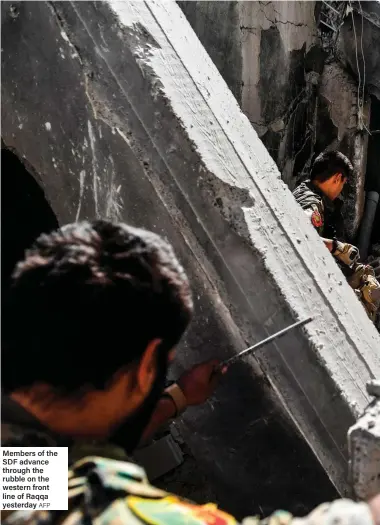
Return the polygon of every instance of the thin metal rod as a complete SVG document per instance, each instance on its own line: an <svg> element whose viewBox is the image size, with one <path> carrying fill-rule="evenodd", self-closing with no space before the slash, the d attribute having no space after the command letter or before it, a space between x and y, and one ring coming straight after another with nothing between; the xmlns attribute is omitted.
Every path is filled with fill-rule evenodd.
<svg viewBox="0 0 380 525"><path fill-rule="evenodd" d="M337 14L340 15L340 12L337 10L327 2L324 0L322 0L322 3L325 5Z"/></svg>
<svg viewBox="0 0 380 525"><path fill-rule="evenodd" d="M335 32L337 32L337 29L329 24L322 20L320 20L320 23L324 25L330 29Z"/></svg>
<svg viewBox="0 0 380 525"><path fill-rule="evenodd" d="M253 352L266 345L275 339L277 339L296 327L304 325L312 321L312 317L299 321L276 333L263 340L248 348L242 351L236 355L224 361L219 365L219 369L229 365L236 360L239 359L249 352Z"/></svg>

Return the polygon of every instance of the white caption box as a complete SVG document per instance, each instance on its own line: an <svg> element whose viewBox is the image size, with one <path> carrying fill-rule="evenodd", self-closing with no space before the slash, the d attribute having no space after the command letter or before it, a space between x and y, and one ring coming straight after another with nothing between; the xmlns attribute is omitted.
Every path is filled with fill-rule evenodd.
<svg viewBox="0 0 380 525"><path fill-rule="evenodd" d="M67 510L68 506L68 447L0 447L1 463L0 474L1 492L1 509L6 510Z"/></svg>

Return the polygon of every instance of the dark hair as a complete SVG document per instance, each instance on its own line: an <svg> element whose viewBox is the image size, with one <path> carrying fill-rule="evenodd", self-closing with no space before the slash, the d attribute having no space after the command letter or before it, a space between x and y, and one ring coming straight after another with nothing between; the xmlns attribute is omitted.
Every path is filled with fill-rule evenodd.
<svg viewBox="0 0 380 525"><path fill-rule="evenodd" d="M159 236L148 231L105 221L70 224L50 234L41 235L16 268L7 304L3 306L3 320L2 387L7 392L42 382L51 385L64 394L75 393L88 384L96 388L104 388L115 372L139 359L150 341L156 338L162 339L161 351L168 352L180 339L189 323L193 307L188 279L171 246Z"/></svg>
<svg viewBox="0 0 380 525"><path fill-rule="evenodd" d="M336 151L327 151L316 157L311 169L310 180L317 180L320 182L325 182L337 172L341 172L346 179L352 179L354 171L351 163L347 157L340 152Z"/></svg>

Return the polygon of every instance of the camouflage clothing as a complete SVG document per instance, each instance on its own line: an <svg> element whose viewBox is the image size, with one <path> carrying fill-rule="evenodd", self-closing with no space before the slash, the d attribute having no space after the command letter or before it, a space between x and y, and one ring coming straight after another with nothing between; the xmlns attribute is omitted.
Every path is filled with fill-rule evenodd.
<svg viewBox="0 0 380 525"><path fill-rule="evenodd" d="M293 194L298 203L309 217L312 224L320 235L331 239L337 236L337 230L336 226L339 222L340 212L339 208L331 201L316 187L309 181L301 183L294 191ZM380 283L376 280L374 270L369 265L356 264L354 268L350 268L340 262L336 257L336 262L341 269L350 285L363 305L370 319L374 322L378 313L380 302Z"/></svg>
<svg viewBox="0 0 380 525"><path fill-rule="evenodd" d="M2 511L2 524L7 525L123 525L231 525L239 523L234 517L220 510L213 504L198 505L158 489L150 485L143 469L129 461L110 460L109 455L117 456L116 447L109 448L100 446L105 457L90 456L76 462L69 470L68 476L69 496L68 511L58 511L34 510L28 511ZM294 518L288 512L278 511L265 520L255 517L243 519L242 525L352 525L373 525L369 507L363 503L355 503L349 500L339 500L329 504L321 505L305 518ZM12 402L8 406L7 413L3 414L2 430L6 430L6 436L2 432L2 438L6 437L4 447L14 443L18 446L29 446L54 445L54 436L48 431L44 432L41 424L25 411L17 409L17 404ZM77 447L76 454L85 453L84 447ZM25 424L28 419L34 428L28 429ZM23 442L23 432L29 437ZM17 415L24 420L17 422ZM33 434L37 441L33 443ZM73 457L73 448L69 454ZM94 452L96 447L92 445Z"/></svg>
<svg viewBox="0 0 380 525"><path fill-rule="evenodd" d="M369 317L374 322L380 305L380 285L375 277L375 273L372 267L368 265L356 264L353 270L353 274L348 278L348 282L355 291L356 294L364 306Z"/></svg>
<svg viewBox="0 0 380 525"><path fill-rule="evenodd" d="M330 238L341 236L343 232L341 212L339 203L334 203L329 199L315 186L308 180L299 185L293 192L295 199L309 217L312 224L320 235Z"/></svg>
<svg viewBox="0 0 380 525"><path fill-rule="evenodd" d="M96 457L88 457L76 463L68 474L69 492L69 507L67 511L17 511L3 521L4 525L46 525L56 523L63 525L81 524L118 525L124 524L137 525L231 525L239 523L232 516L220 510L213 504L197 505L153 487L149 484L144 471L135 464ZM339 500L330 504L321 505L306 518L294 518L287 512L279 511L263 521L256 517L243 519L243 525L323 525L327 524L352 525L373 525L370 510L365 503L355 503L348 500Z"/></svg>

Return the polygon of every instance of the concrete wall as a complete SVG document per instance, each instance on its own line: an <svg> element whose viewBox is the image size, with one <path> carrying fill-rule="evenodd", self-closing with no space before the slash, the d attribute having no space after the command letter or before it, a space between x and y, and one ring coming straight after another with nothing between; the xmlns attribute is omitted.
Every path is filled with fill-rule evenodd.
<svg viewBox="0 0 380 525"><path fill-rule="evenodd" d="M2 2L2 32L3 36L2 133L6 143L39 179L60 222L101 217L120 219L154 230L171 240L193 283L196 309L195 321L179 349L175 375L196 362L212 356L227 357L298 318L311 314L315 320L306 330L294 332L281 342L235 366L207 405L187 412L180 426L187 443L225 509L241 514L283 507L300 513L333 494L304 445L299 431L341 492L346 492L346 430L366 402L365 381L380 372L379 337L341 273L283 183L275 165L178 8L172 3L128 2Z"/></svg>
<svg viewBox="0 0 380 525"><path fill-rule="evenodd" d="M178 3L204 47L207 51L230 89L240 104L242 96L242 71L243 63L240 21L240 9L239 2L226 0L222 2L206 1L197 2L192 0L188 1L179 1Z"/></svg>
<svg viewBox="0 0 380 525"><path fill-rule="evenodd" d="M198 36L229 86L281 172L283 180L293 189L300 177L306 174L314 157L326 148L339 149L351 158L356 169L357 176L350 185L343 209L345 223L337 226L342 238L354 240L362 214L364 201L364 185L368 137L358 126L357 81L350 71L331 57L336 37L328 38L320 33L318 25L322 4L314 1L222 2L201 2L178 2ZM363 123L368 126L369 120L369 106L364 103ZM226 48L234 52L227 55L229 61L220 61ZM232 12L234 16L226 17L225 12Z"/></svg>
<svg viewBox="0 0 380 525"><path fill-rule="evenodd" d="M315 2L201 2L178 2L207 51L225 80L241 104L242 108L284 175L286 181L291 182L293 169L286 164L292 161L303 143L298 144L299 126L303 132L306 122L303 114L311 91L305 80L305 62L315 62L319 68L323 67L324 54L315 52L314 47L317 41L317 29L314 18ZM235 51L228 63L221 62L220 57L226 47ZM224 16L224 12L232 12L235 16L228 17ZM294 122L294 117L301 119L302 123ZM215 31L216 25L220 32Z"/></svg>
<svg viewBox="0 0 380 525"><path fill-rule="evenodd" d="M380 101L380 72L379 68L380 52L380 2L370 0L362 3L356 1L351 3L352 10L348 8L337 42L337 53L342 63L353 72L358 79L360 75L360 88L370 91Z"/></svg>

